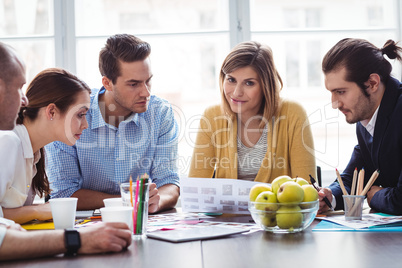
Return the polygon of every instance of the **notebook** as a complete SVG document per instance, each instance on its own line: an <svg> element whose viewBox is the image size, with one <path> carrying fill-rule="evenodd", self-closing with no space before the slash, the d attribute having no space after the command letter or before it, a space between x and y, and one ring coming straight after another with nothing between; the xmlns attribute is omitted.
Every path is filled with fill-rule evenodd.
<svg viewBox="0 0 402 268"><path fill-rule="evenodd" d="M249 230L244 229L228 227L216 226L206 226L204 227L200 227L185 229L180 229L164 231L158 231L147 233L147 237L162 240L173 242L181 242L197 240L201 240L221 237L246 232Z"/></svg>

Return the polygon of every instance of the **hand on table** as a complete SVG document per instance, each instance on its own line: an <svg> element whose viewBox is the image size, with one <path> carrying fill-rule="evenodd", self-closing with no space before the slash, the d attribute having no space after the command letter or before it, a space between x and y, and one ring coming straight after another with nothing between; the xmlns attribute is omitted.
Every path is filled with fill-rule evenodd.
<svg viewBox="0 0 402 268"><path fill-rule="evenodd" d="M51 205L47 202L48 203L31 206L35 209L35 215L36 215L35 219L42 221L52 219Z"/></svg>
<svg viewBox="0 0 402 268"><path fill-rule="evenodd" d="M78 252L80 254L88 254L108 252L118 252L123 250L127 248L131 243L132 235L130 230L127 224L122 222L103 222L89 227L81 228L78 230L80 234L81 243L81 247Z"/></svg>
<svg viewBox="0 0 402 268"><path fill-rule="evenodd" d="M151 183L149 186L149 208L148 206L149 213L154 213L158 211L159 209L160 195L155 183Z"/></svg>
<svg viewBox="0 0 402 268"><path fill-rule="evenodd" d="M371 200L375 194L376 193L384 188L380 187L381 186L372 186L368 192L367 193L367 201L369 206L371 201Z"/></svg>
<svg viewBox="0 0 402 268"><path fill-rule="evenodd" d="M325 202L324 202L323 198L326 197L328 198L329 202L333 203L332 202L332 200L333 198L331 189L327 188L320 188L320 191L318 192L319 200L319 207L318 214L319 214L328 210L329 210L329 208Z"/></svg>

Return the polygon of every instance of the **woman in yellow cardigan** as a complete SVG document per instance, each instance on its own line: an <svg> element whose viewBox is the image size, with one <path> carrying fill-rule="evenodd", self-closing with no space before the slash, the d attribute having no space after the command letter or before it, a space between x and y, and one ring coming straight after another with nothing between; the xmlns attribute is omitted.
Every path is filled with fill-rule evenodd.
<svg viewBox="0 0 402 268"><path fill-rule="evenodd" d="M244 42L237 45L229 54L224 61L220 72L220 87L222 99L222 105L218 105L207 108L200 122L200 128L198 132L190 169L189 177L242 179L269 183L278 176L283 175L296 176L309 180L309 174L315 177L316 173L313 139L308 119L305 111L301 105L293 101L281 99L279 93L283 86L282 80L276 69L270 47L256 42Z"/></svg>

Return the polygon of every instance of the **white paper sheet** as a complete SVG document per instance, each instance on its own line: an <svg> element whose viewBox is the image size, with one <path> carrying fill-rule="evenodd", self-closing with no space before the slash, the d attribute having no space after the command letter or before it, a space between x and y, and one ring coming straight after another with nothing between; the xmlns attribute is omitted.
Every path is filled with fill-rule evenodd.
<svg viewBox="0 0 402 268"><path fill-rule="evenodd" d="M181 204L183 212L198 212L221 213L244 214L251 214L248 210L249 192L252 186L260 182L231 179L191 178L182 177L180 180L180 184Z"/></svg>
<svg viewBox="0 0 402 268"><path fill-rule="evenodd" d="M352 228L356 229L365 228L370 228L376 226L381 226L385 225L400 222L402 225L402 216L397 216L376 214L372 213L374 214L363 214L362 219L363 220L354 220L346 221L344 215L333 216L327 217L315 217L318 219L326 220Z"/></svg>

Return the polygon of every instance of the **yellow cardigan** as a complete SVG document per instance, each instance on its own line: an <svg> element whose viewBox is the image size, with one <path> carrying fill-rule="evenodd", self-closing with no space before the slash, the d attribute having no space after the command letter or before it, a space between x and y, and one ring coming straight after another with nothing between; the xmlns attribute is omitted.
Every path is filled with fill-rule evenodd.
<svg viewBox="0 0 402 268"><path fill-rule="evenodd" d="M298 176L310 181L309 174L316 178L316 168L313 139L309 122L304 108L299 104L295 102L282 99L278 115L269 121L267 139L268 147L267 152L263 160L255 181L265 182L269 183L278 176L283 175L288 175L294 178ZM237 129L237 118L231 119L230 116L224 114L220 105L216 105L206 109L203 117L200 121L200 128L198 132L195 146L191 162L189 177L208 178L212 178L215 169L215 178L225 178L238 179Z"/></svg>

